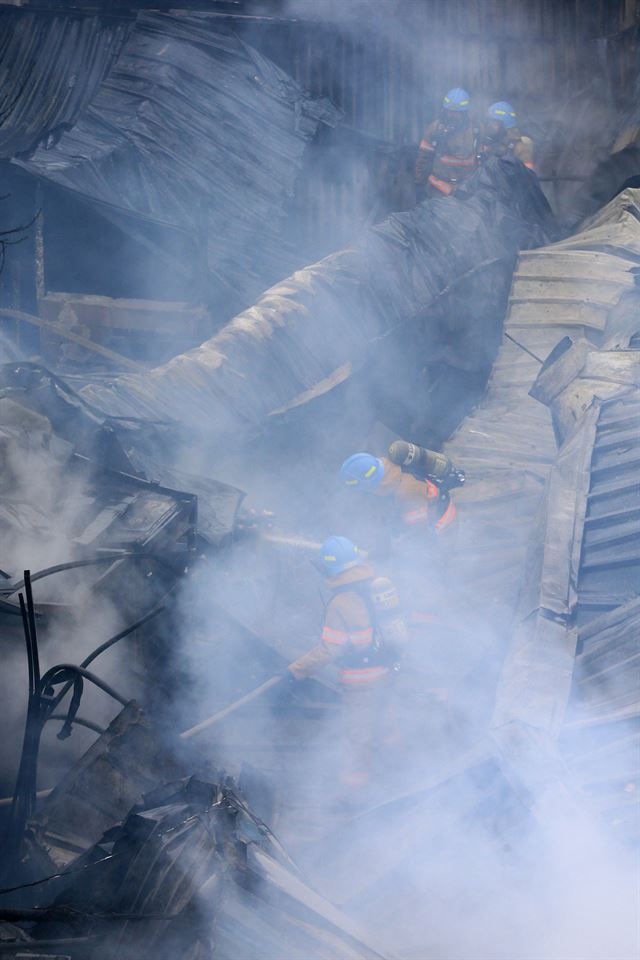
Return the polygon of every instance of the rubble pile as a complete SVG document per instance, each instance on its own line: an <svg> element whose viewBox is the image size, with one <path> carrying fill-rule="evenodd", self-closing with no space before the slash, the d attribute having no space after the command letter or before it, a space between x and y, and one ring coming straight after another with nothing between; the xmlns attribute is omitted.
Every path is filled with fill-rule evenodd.
<svg viewBox="0 0 640 960"><path fill-rule="evenodd" d="M333 390L342 391L354 380L360 406L370 405L375 415L389 419L389 409L420 408L423 397L415 392L415 373L429 363L488 373L498 342L511 273L518 250L541 243L554 226L547 204L532 174L523 167L496 160L483 166L456 195L395 215L366 230L352 245L298 272L270 289L204 344L146 373L122 375L111 382L87 385L81 392L85 399L114 415L178 420L195 431L206 417L205 432L210 443L237 444L250 430L265 426L270 417L304 405Z"/></svg>
<svg viewBox="0 0 640 960"><path fill-rule="evenodd" d="M294 258L281 237L285 201L291 192L306 146L321 123L335 125L342 115L327 99L312 98L277 66L239 38L233 29L204 15L187 16L140 11L132 18L46 14L2 9L0 22L5 40L0 56L0 72L16 85L6 92L7 113L3 118L0 153L30 173L97 204L101 215L144 244L149 244L148 224L178 231L181 245L190 244L203 267L200 295L211 310L215 327L254 300L268 284L285 272ZM163 268L178 269L184 264L151 241Z"/></svg>
<svg viewBox="0 0 640 960"><path fill-rule="evenodd" d="M460 186L364 229L349 245L281 280L294 261L279 230L307 141L341 113L300 86L210 14L137 12L129 17L1 11L0 76L12 77L0 131L0 154L32 175L78 194L119 228L149 244L148 224L188 235L200 258L198 305L44 290L42 214L36 213L37 313L31 325L74 346L28 358L4 330L0 369L0 621L5 661L2 696L12 734L0 746L0 960L378 960L392 956L480 956L487 930L522 926L499 943L504 956L530 922L511 910L525 878L546 876L548 849L574 829L632 846L637 840L637 748L638 500L640 190L629 189L562 241L535 172L513 157L484 157ZM101 345L96 354L119 368L82 367L92 335L105 328L146 337L157 313L162 332L184 325L172 359L154 368ZM377 456L402 434L405 457ZM19 325L20 310L2 308L0 314ZM414 469L432 458L441 473Z"/></svg>
<svg viewBox="0 0 640 960"><path fill-rule="evenodd" d="M28 899L38 906L1 907L0 954L4 957L90 957L94 960L202 960L214 956L231 960L269 956L323 958L330 955L352 960L381 960L380 954L366 944L350 922L309 888L266 826L252 814L230 781L207 783L191 778L167 783L145 793L120 822L107 829L93 846L67 862L63 871L36 884L39 892ZM78 810L72 807L65 818L75 831Z"/></svg>

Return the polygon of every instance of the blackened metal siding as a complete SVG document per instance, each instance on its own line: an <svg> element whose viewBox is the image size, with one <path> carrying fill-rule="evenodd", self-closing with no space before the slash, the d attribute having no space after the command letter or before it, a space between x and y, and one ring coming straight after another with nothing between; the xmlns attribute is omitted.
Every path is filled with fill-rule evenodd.
<svg viewBox="0 0 640 960"><path fill-rule="evenodd" d="M587 89L599 67L596 37L613 37L629 23L629 1L619 0L600 0L596 3L585 0L532 0L512 4L501 0L405 0L391 5L381 0L368 8L371 17L351 18L338 22L264 21L247 28L247 36L315 95L329 96L345 113L345 123L384 140L414 142L446 89L458 85L467 87L480 107L498 98L514 100L524 114L536 114L550 103L565 100L572 90ZM619 95L624 96L624 64L618 64Z"/></svg>
<svg viewBox="0 0 640 960"><path fill-rule="evenodd" d="M536 144L536 158L541 176L585 174L580 164L558 170L556 159L567 139L576 140L576 111L587 97L600 107L596 127L602 129L602 115L625 107L633 87L633 56L635 35L629 28L640 6L637 0L391 0L335 7L329 1L314 10L326 11L326 21L309 22L304 2L284 9L300 20L258 21L241 29L248 40L282 67L315 96L327 96L345 112L344 124L328 142L320 142L324 154L311 162L298 183L290 230L297 246L314 258L346 242L376 216L376 196L388 179L383 155L392 145L405 153L390 166L395 173L410 164L410 151L416 149L426 124L434 117L444 91L460 84L471 91L477 122L494 99L512 100ZM405 208L397 192L384 211ZM345 140L345 127L359 132L359 142Z"/></svg>
<svg viewBox="0 0 640 960"><path fill-rule="evenodd" d="M53 17L18 11L0 10L0 157L5 158L27 154L41 143L48 145L66 129L72 126L90 102L121 49L130 27L126 22L114 19L69 14Z"/></svg>

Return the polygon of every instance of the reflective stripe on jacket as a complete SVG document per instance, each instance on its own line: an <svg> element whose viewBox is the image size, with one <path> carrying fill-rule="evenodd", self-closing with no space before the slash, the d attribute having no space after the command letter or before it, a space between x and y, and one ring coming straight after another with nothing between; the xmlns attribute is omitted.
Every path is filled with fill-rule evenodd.
<svg viewBox="0 0 640 960"><path fill-rule="evenodd" d="M435 525L435 529L439 533L450 526L455 520L457 512L454 503L449 499L446 509Z"/></svg>
<svg viewBox="0 0 640 960"><path fill-rule="evenodd" d="M340 666L340 681L347 683L366 683L375 681L388 672L386 667L376 662L378 654L374 642L374 627L367 603L359 591L368 586L375 576L375 571L367 564L360 564L326 581L328 588L335 591L328 602L325 612L321 643L290 665L291 672L298 677L310 676L331 660L344 661ZM354 588L348 589L352 583Z"/></svg>
<svg viewBox="0 0 640 960"><path fill-rule="evenodd" d="M384 474L381 482L373 493L378 496L393 496L398 509L402 525L413 528L417 525L431 523L438 534L454 522L456 515L455 506L448 496L442 497L438 485L427 479L421 479L408 472L404 471L397 465L385 458L381 458L384 466Z"/></svg>
<svg viewBox="0 0 640 960"><path fill-rule="evenodd" d="M454 190L454 184L441 179L431 174L428 178L428 184L445 195L450 195Z"/></svg>
<svg viewBox="0 0 640 960"><path fill-rule="evenodd" d="M435 507L439 494L437 486L429 480L419 479L410 473L402 471L401 467L386 458L382 458L384 472L382 480L373 493L378 496L393 497L397 505L403 522L410 525L425 522L432 517L431 509Z"/></svg>
<svg viewBox="0 0 640 960"><path fill-rule="evenodd" d="M373 683L380 680L388 674L388 667L380 665L375 666L358 668L344 668L341 672L340 680L343 684L356 685L361 685Z"/></svg>
<svg viewBox="0 0 640 960"><path fill-rule="evenodd" d="M333 644L343 646L350 643L356 646L367 646L373 642L373 630L371 626L363 629L347 631L333 628L325 623L322 632L322 639L324 643Z"/></svg>

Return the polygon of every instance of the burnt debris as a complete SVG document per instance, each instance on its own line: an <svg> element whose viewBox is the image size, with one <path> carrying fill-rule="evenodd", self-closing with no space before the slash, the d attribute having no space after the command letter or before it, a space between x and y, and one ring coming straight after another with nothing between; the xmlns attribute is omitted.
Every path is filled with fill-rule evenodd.
<svg viewBox="0 0 640 960"><path fill-rule="evenodd" d="M106 830L92 846L68 861L56 874L21 889L23 899L38 905L0 908L0 919L13 924L0 941L0 952L7 957L40 956L39 950L75 957L179 960L193 957L254 958L269 956L322 958L328 954L358 960L381 958L347 919L310 889L263 822L254 817L230 780L210 784L191 778L171 782L147 791L119 823ZM79 850L84 842L76 833L78 800L82 803L82 779L92 775L88 767L52 801L54 814L43 812L39 825L50 842ZM130 716L128 721L118 718L107 735L116 738L116 757L123 763L122 738L133 734L140 721ZM33 847L44 842L36 834L31 841ZM69 806L65 815L60 802L63 798ZM98 741L104 756L111 753Z"/></svg>
<svg viewBox="0 0 640 960"><path fill-rule="evenodd" d="M464 114L464 155L456 153L456 117L440 118L419 147L414 134L438 98L420 89L412 28L436 36L442 5L359 3L334 26L305 19L306 3L100 3L0 2L0 154L8 190L0 205L0 589L5 735L0 743L0 960L380 960L384 957L560 956L598 951L600 903L623 904L628 852L638 846L638 687L640 234L637 109L615 110L576 167L568 161L580 138L552 153L589 114L585 25L557 60L585 103L563 133L539 103L509 137L516 108L495 102L490 137L484 96L510 96L519 4L511 4L490 59L466 24L472 8L483 36L496 5L451 2L448 28L465 42L460 84L492 62L499 90L450 90L441 111ZM536 79L555 41L558 7L573 24L582 5L528 5L520 29L535 27ZM423 200L413 181L417 150L444 164ZM601 956L627 954L623 920L615 918ZM611 49L632 36L627 25L617 40L600 37L600 64L611 73ZM363 20L380 8L392 42ZM598 102L602 118L615 92L611 82ZM592 218L569 228L581 210Z"/></svg>

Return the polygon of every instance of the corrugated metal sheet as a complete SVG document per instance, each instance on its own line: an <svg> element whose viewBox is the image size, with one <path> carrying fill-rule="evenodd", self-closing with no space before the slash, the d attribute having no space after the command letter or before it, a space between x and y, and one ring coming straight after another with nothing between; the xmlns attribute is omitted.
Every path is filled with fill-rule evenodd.
<svg viewBox="0 0 640 960"><path fill-rule="evenodd" d="M633 62L633 38L626 32L623 40L597 44L595 37L615 36L630 16L622 0L529 0L517 3L459 0L412 2L408 0L378 0L370 5L320 6L316 22L261 22L245 28L247 37L315 95L328 96L345 112L345 125L362 134L357 150L341 128L334 137L339 146L325 145L323 161L307 170L297 186L297 203L290 225L309 251L335 248L375 214L375 197L403 167L406 157L394 157L390 172L383 142L416 148L424 129L437 111L443 91L460 84L471 90L477 121L492 101L506 99L514 102L535 142L539 172L546 176L589 175L599 158L594 142L601 139L600 152L608 154L614 134L617 111L628 109L638 71ZM289 10L293 15L313 17L302 2ZM578 143L575 157L565 150L567 138ZM406 209L397 194L387 209ZM629 52L624 64L616 54L622 43ZM322 247L322 238L331 231L333 240ZM562 163L556 163L559 152L564 151Z"/></svg>
<svg viewBox="0 0 640 960"><path fill-rule="evenodd" d="M316 95L328 95L345 111L346 123L374 136L393 141L416 142L446 88L460 84L470 89L479 106L496 98L516 100L525 115L536 113L552 98L562 97L568 86L587 87L594 74L594 58L590 38L614 32L623 21L622 3L565 3L554 0L532 0L526 3L491 3L486 0L449 0L445 2L380 2L371 7L368 19L361 4L351 17L347 12L339 16L317 14L318 22L258 23L248 33L275 61L285 65L302 85ZM303 5L292 10L304 16Z"/></svg>
<svg viewBox="0 0 640 960"><path fill-rule="evenodd" d="M319 386L339 386L338 371L367 371L364 385L356 387L367 404L372 407L379 392L390 409L405 386L395 375L401 365L439 360L454 329L459 352L482 354L501 314L512 264L519 249L539 242L548 223L548 209L533 177L522 165L494 160L486 164L456 196L424 202L407 213L394 215L364 233L358 241L272 287L251 308L238 315L212 339L145 374L119 377L108 385L87 385L86 397L108 412L175 418L194 431L204 422L209 442L231 435L236 443L251 430L265 426L271 414L299 399L301 394ZM463 297L448 299L445 318L430 310L444 290L466 279ZM499 262L499 272L486 269ZM476 358L467 356L467 370ZM471 316L468 302L476 304Z"/></svg>
<svg viewBox="0 0 640 960"><path fill-rule="evenodd" d="M638 810L635 794L640 785L637 746L640 711L638 611L640 588L640 372L638 297L633 280L640 252L640 191L626 191L575 235L562 243L522 254L513 282L507 332L541 357L564 335L558 349L539 374L531 393L550 406L554 417L532 430L527 408L536 401L524 390L537 365L510 352L510 364L500 355L486 399L447 446L447 452L468 469L468 486L458 493L464 554L472 547L466 575L477 607L489 596L507 608L519 591L519 612L507 629L512 635L498 689L492 725L499 744L506 743L505 761L518 777L524 756L510 730L536 731L548 751L558 739L571 772L600 813L626 841L637 842ZM523 499L520 492L531 475L546 482ZM511 491L504 481L510 476L521 483ZM504 403L505 416L498 416L497 397ZM555 456L554 431L562 446ZM526 364L530 367L524 378L518 369ZM482 573L473 576L473 560ZM474 484L474 466L481 482Z"/></svg>
<svg viewBox="0 0 640 960"><path fill-rule="evenodd" d="M45 17L29 12L3 10L0 15L0 157L7 158L29 154L40 144L50 148L67 128L72 126L90 102L120 51L129 29L127 22L112 19L69 14L58 17Z"/></svg>
<svg viewBox="0 0 640 960"><path fill-rule="evenodd" d="M637 215L638 191L628 191L607 207L578 234L552 246L522 253L513 280L505 333L514 339L503 342L484 399L473 414L467 417L444 450L467 471L468 483L453 494L459 507L459 542L465 546L456 557L457 582L474 608L485 610L494 626L497 645L515 630L497 699L494 721L498 727L516 719L557 732L569 694L575 639L567 634L567 622L575 610L590 563L590 532L586 538L586 551L581 554L583 525L589 516L588 485L597 411L584 418L595 393L606 398L630 381L626 366L614 376L611 363L599 374L586 357L608 358L593 345L612 340L616 305L630 292L640 248L640 231ZM544 359L563 337L584 339L586 352L572 368L565 355L540 378L535 400L529 392L541 366L525 349ZM556 450L556 432L567 441L559 455ZM519 610L515 628L510 613L519 597ZM540 399L554 403L554 422ZM569 407L558 417L555 397ZM584 383L584 394L577 392L576 383ZM601 555L604 544L591 545ZM629 322L621 313L618 324Z"/></svg>
<svg viewBox="0 0 640 960"><path fill-rule="evenodd" d="M603 405L593 452L587 523L582 547L580 592L586 598L590 595L599 596L602 603L608 595L610 605L640 589L640 391L635 390L625 401L611 401ZM640 384L640 358L634 350L636 360L635 379Z"/></svg>
<svg viewBox="0 0 640 960"><path fill-rule="evenodd" d="M290 271L293 255L285 253L279 232L284 206L302 162L305 147L320 122L336 123L340 115L330 103L309 98L289 76L227 29L205 18L141 13L129 30L124 45L107 78L90 86L82 112L74 114L55 142L39 147L19 163L24 169L102 204L102 213L115 219L130 233L137 236L139 217L179 228L200 239L205 291L194 291L224 320L255 298L271 282ZM67 44L72 49L78 23L90 26L94 21L42 16L56 42L37 49L35 79L23 75L25 105L20 119L26 130L42 121L43 100L36 95L48 76L63 84L66 73L56 60ZM21 33L0 49L0 69L9 70L21 41ZM118 220L118 210L137 216Z"/></svg>
<svg viewBox="0 0 640 960"><path fill-rule="evenodd" d="M571 696L561 740L563 752L573 774L597 811L622 841L636 846L640 835L640 805L637 798L640 785L640 686L638 682L640 659L640 600L637 596L607 611L582 626L577 633L578 653L575 663Z"/></svg>
<svg viewBox="0 0 640 960"><path fill-rule="evenodd" d="M300 872L268 827L252 813L230 777L213 784L192 777L179 779L184 772L165 756L166 736L157 738L132 701L46 800L34 825L30 853L43 871L46 853L62 873L39 894L43 905L57 896L74 905L72 925L67 929L63 912L50 936L57 936L65 953L69 935L86 937L83 956L145 960L179 960L214 956L226 960L296 957L311 960L339 957L343 960L384 960L362 928L308 886ZM38 947L42 940L23 935L15 949L24 957L44 957ZM97 928L93 914L101 914L101 924ZM83 830L82 815L91 825ZM114 859L121 869L111 869Z"/></svg>

